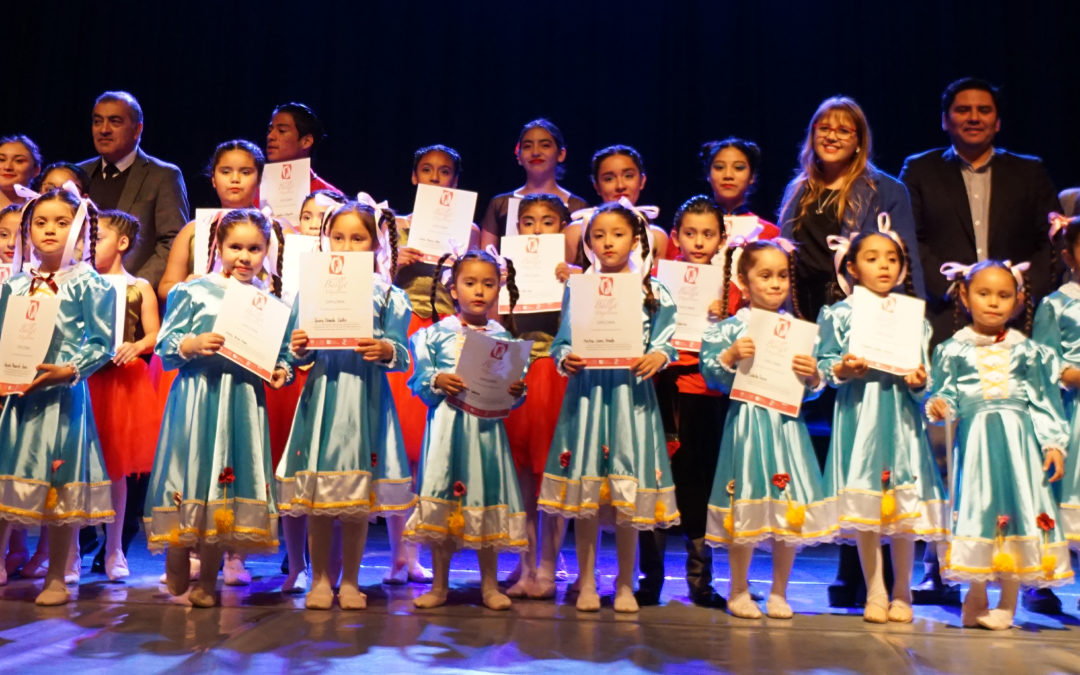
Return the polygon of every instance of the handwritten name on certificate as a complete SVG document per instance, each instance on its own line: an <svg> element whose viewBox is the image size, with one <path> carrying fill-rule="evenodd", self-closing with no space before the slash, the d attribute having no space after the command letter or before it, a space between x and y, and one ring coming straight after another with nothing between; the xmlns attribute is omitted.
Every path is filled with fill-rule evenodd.
<svg viewBox="0 0 1080 675"><path fill-rule="evenodd" d="M300 264L303 255L318 250L320 237L311 235L291 234L284 235L285 246L282 258L282 285L281 300L291 307L301 286L302 270L305 275L308 269Z"/></svg>
<svg viewBox="0 0 1080 675"><path fill-rule="evenodd" d="M312 349L353 349L360 339L373 337L373 324L374 254L370 252L312 252L302 254L300 263L304 271L301 283L299 318L300 328L306 331L309 339L308 347Z"/></svg>
<svg viewBox="0 0 1080 675"><path fill-rule="evenodd" d="M501 255L513 261L516 274L516 281L520 294L513 312L522 314L555 311L560 310L565 285L555 278L555 267L565 259L565 238L563 234L545 234L539 235L506 236L500 240ZM500 291L498 312L506 315L510 310L509 293L504 285Z"/></svg>
<svg viewBox="0 0 1080 675"><path fill-rule="evenodd" d="M793 372L792 365L794 356L813 354L818 328L816 323L800 320L788 315L751 308L745 336L753 340L755 348L754 357L739 362L730 397L731 399L757 404L790 416L798 416L805 390L805 382Z"/></svg>
<svg viewBox="0 0 1080 675"><path fill-rule="evenodd" d="M303 202L310 190L310 157L283 162L267 163L264 167L259 189L260 207L270 206L275 218L286 221L294 230L299 227L300 214Z"/></svg>
<svg viewBox="0 0 1080 675"><path fill-rule="evenodd" d="M643 355L643 293L640 276L632 273L606 275L592 274L574 275L569 279L572 346L572 352L584 359L587 368L628 368Z"/></svg>
<svg viewBox="0 0 1080 675"><path fill-rule="evenodd" d="M465 382L467 389L459 395L448 397L447 402L452 406L477 417L493 419L508 416L516 398L508 393L509 386L522 378L523 372L529 361L532 341L514 341L495 338L472 330L466 332L454 372Z"/></svg>
<svg viewBox="0 0 1080 675"><path fill-rule="evenodd" d="M675 300L677 308L676 317L676 328L671 344L682 351L700 351L701 337L710 324L708 317L709 304L720 298L723 286L723 271L721 267L710 265L703 265L666 260L659 260L657 276L658 280L669 289Z"/></svg>
<svg viewBox="0 0 1080 675"><path fill-rule="evenodd" d="M408 241L410 247L421 252L424 263L436 263L443 254L452 252L452 244L463 248L469 243L477 197L476 192L430 185L420 184L417 188Z"/></svg>
<svg viewBox="0 0 1080 675"><path fill-rule="evenodd" d="M226 341L218 353L269 382L272 376L289 321L290 313L289 307L268 293L261 291L252 285L230 279L217 317L212 332L222 335Z"/></svg>
<svg viewBox="0 0 1080 675"><path fill-rule="evenodd" d="M9 297L0 332L0 396L25 391L38 374L37 367L42 364L50 346L60 303L58 298L45 295L39 295L34 297L14 296Z"/></svg>
<svg viewBox="0 0 1080 675"><path fill-rule="evenodd" d="M871 368L898 375L905 375L915 371L921 362L924 331L925 301L901 294L892 293L883 298L861 286L855 286L851 301L853 310L848 352L865 359Z"/></svg>

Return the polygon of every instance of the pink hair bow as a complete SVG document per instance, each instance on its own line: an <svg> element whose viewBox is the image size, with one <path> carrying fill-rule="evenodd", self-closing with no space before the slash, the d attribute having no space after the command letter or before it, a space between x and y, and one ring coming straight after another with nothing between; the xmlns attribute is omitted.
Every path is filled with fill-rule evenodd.
<svg viewBox="0 0 1080 675"><path fill-rule="evenodd" d="M1053 240L1057 234L1068 227L1071 223L1076 221L1080 218L1076 217L1071 218L1056 212L1049 212L1048 217L1049 226L1048 233L1049 239Z"/></svg>
<svg viewBox="0 0 1080 675"><path fill-rule="evenodd" d="M468 249L467 244L463 244L454 238L450 238L448 243L451 250L451 255L447 260L451 263L464 256ZM452 265L443 268L439 280L444 287L449 285L452 272Z"/></svg>
<svg viewBox="0 0 1080 675"><path fill-rule="evenodd" d="M887 211L879 212L877 220L878 233L891 239L896 245L902 256L903 262L901 266L898 279L904 279L907 273L906 252L906 248L898 234L891 227L891 218Z"/></svg>
<svg viewBox="0 0 1080 675"><path fill-rule="evenodd" d="M834 252L834 266L837 283L846 296L850 296L852 292L852 288L843 270L843 262L850 250L851 241L849 238L839 235L828 235L826 238L828 248Z"/></svg>

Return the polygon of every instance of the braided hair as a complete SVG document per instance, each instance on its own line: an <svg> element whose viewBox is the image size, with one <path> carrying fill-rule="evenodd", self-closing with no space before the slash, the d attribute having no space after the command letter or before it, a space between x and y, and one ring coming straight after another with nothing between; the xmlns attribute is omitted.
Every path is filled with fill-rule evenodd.
<svg viewBox="0 0 1080 675"><path fill-rule="evenodd" d="M485 251L477 249L471 249L452 262L449 282L446 286L448 290L454 286L463 263L470 260L477 260L492 265L498 275L500 270L497 260ZM516 282L516 271L511 259L505 258L507 268L506 273L506 286L510 301L510 309L507 316L508 328L512 335L516 335L516 324L513 314L513 310L520 295ZM433 320L437 323L441 318L436 307L436 294L446 262L453 254L447 253L442 255L436 264L432 278L431 300L431 308ZM457 300L454 299L455 308L460 310Z"/></svg>
<svg viewBox="0 0 1080 675"><path fill-rule="evenodd" d="M229 232L238 224L249 224L255 227L261 234L265 243L269 249L270 236L274 236L278 242L278 253L277 268L280 272L283 259L284 245L284 240L280 224L275 220L269 218L260 211L252 208L232 210L224 214L221 218L211 225L210 252L208 259L208 272L213 269L215 252L222 246ZM281 297L281 279L280 274L271 274L271 293L277 297Z"/></svg>
<svg viewBox="0 0 1080 675"><path fill-rule="evenodd" d="M584 254L584 243L588 238L592 225L600 215L609 213L620 216L632 230L641 248L641 258L647 265L650 257L650 245L648 239L648 233L649 223L645 217L615 202L604 205L596 209L583 231L579 246L579 253L585 264L583 269L587 269L589 265L588 258ZM642 284L645 295L643 305L650 315L655 313L659 308L659 303L656 298L653 291L650 274L644 274Z"/></svg>
<svg viewBox="0 0 1080 675"><path fill-rule="evenodd" d="M916 296L911 271L911 259L903 242L898 242L890 237L877 231L868 230L859 233L851 241L848 252L842 260L838 274L847 274L847 266L855 264L857 256L862 247L863 243L871 237L878 236L890 242L896 250L901 267L905 271L904 276L900 283L902 285L904 294L912 297ZM829 286L831 302L837 302L845 299L846 295L841 287L838 280L833 280Z"/></svg>
<svg viewBox="0 0 1080 675"><path fill-rule="evenodd" d="M334 224L340 216L347 214L355 214L364 226L372 242L372 250L377 251L380 245L378 234L380 228L385 227L387 231L390 247L391 268L389 273L391 281L396 275L398 260L398 246L399 236L396 224L396 214L389 208L382 209L378 225L375 220L375 211L369 205L356 201L347 201L339 206L324 212L323 222L320 232L319 250L322 250L322 237L331 235ZM380 322L384 316L392 289L389 284L385 294L383 307L380 311Z"/></svg>
<svg viewBox="0 0 1080 675"><path fill-rule="evenodd" d="M782 253L787 258L790 288L789 293L793 316L802 320L803 315L799 306L796 291L796 278L797 250L788 252L777 242L770 240L758 240L747 244L742 247L742 254L739 259L737 267L737 273L740 278L747 279L755 261L756 254L763 250L774 249ZM725 293L727 289L730 276L731 254L729 253L725 265ZM727 311L725 306L725 316Z"/></svg>
<svg viewBox="0 0 1080 675"><path fill-rule="evenodd" d="M1068 225L1057 232L1052 240L1053 255L1052 262L1052 278L1059 284L1067 280L1074 274L1080 270L1072 269L1067 271L1063 256L1066 252L1073 261L1073 265L1077 265L1080 261L1074 254L1077 245L1080 240L1080 217L1074 217L1069 219Z"/></svg>
<svg viewBox="0 0 1080 675"><path fill-rule="evenodd" d="M54 188L34 199L29 202L23 211L20 223L20 231L23 242L29 242L30 225L35 211L39 204L51 201L61 201L72 209L74 216L83 202L82 199L61 188ZM99 212L95 204L87 198L87 213L84 225L89 228L89 247L88 256L90 264L96 269L96 243L98 236L98 224Z"/></svg>
<svg viewBox="0 0 1080 675"><path fill-rule="evenodd" d="M954 305L954 332L962 327L965 314L961 298L961 288L966 291L977 274L982 271L989 268L998 268L1006 271L1016 285L1016 280L1012 270L1001 261L988 259L975 264L968 273L962 277L958 274L951 279L955 282L948 295ZM1034 303L1030 287L1030 278L1026 270L1021 273L1022 288L1017 284L1016 291L1019 295L1022 290L1024 307L1023 322L1019 327L1026 335L1030 336L1034 317Z"/></svg>

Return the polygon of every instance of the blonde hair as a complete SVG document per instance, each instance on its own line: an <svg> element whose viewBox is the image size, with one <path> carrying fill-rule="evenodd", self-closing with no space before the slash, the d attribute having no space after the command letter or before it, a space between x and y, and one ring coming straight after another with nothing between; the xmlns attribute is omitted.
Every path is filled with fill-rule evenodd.
<svg viewBox="0 0 1080 675"><path fill-rule="evenodd" d="M832 207L842 227L854 228L857 215L865 206L852 192L858 180L865 179L872 190L877 189L871 178L865 175L868 169L874 168L869 159L871 151L871 135L865 115L860 107L852 98L836 96L827 99L820 104L810 122L799 158L800 170L786 196L781 212L786 214L800 187L804 188L792 215L795 233L799 231L802 219L814 203L818 201L826 188L821 162L814 149L815 127L832 115L844 116L850 119L856 135L857 147L849 165L842 175L838 197Z"/></svg>

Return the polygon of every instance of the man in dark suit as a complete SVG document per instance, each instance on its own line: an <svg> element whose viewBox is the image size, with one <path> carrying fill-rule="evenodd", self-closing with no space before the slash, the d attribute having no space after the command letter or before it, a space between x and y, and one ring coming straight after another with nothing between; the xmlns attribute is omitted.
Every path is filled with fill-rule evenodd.
<svg viewBox="0 0 1080 675"><path fill-rule="evenodd" d="M143 112L137 100L129 93L122 91L107 91L98 97L93 108L92 121L93 141L99 156L78 164L90 176L89 197L102 209L118 209L136 216L141 224L137 244L124 255L124 267L135 276L145 278L155 288L164 270L172 240L188 220L189 208L183 176L177 167L148 155L138 147L143 129Z"/></svg>
<svg viewBox="0 0 1080 675"><path fill-rule="evenodd" d="M930 150L907 158L899 177L907 187L913 209L927 292L927 315L934 328L932 347L954 333L953 305L945 296L950 282L937 272L943 262L956 261L967 265L986 259L1030 261L1030 291L1036 304L1051 290L1052 248L1047 235L1047 214L1061 209L1052 183L1039 158L1012 153L995 147L992 143L1001 126L999 89L982 80L967 78L948 84L942 96L942 128L950 137L951 147ZM927 547L927 577L915 590L916 602L936 603L946 598L956 588L943 586L931 547ZM1060 612L1060 601L1048 589L1024 594L1024 606L1032 611Z"/></svg>

